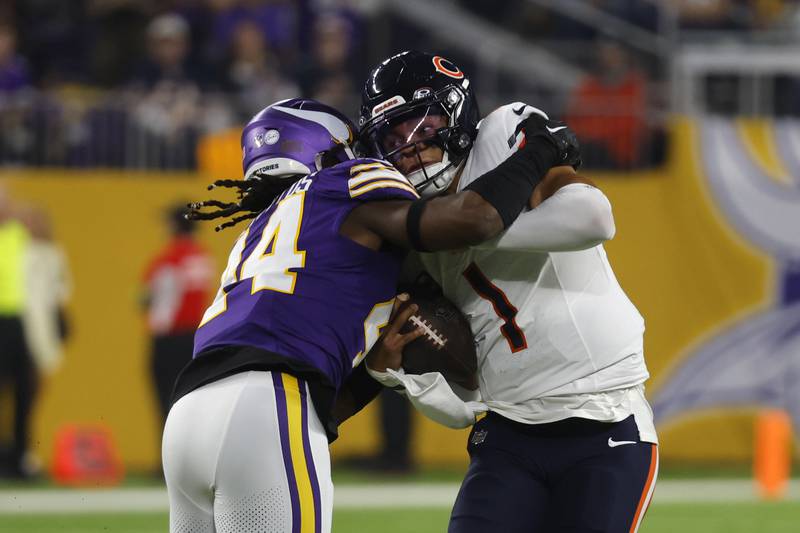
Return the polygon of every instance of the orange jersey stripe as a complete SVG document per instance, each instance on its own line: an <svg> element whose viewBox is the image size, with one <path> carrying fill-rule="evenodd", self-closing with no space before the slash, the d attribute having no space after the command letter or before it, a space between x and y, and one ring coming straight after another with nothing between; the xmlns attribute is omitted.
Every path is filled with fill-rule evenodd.
<svg viewBox="0 0 800 533"><path fill-rule="evenodd" d="M630 528L628 533L636 533L650 503L658 468L658 446L652 443L651 462L647 479Z"/></svg>

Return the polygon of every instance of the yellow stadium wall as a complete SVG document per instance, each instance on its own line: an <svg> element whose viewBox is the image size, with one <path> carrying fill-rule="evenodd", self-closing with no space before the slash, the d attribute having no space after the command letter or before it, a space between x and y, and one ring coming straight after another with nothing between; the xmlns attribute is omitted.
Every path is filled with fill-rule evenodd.
<svg viewBox="0 0 800 533"><path fill-rule="evenodd" d="M160 215L164 207L180 199L204 197L208 175L47 170L29 171L2 171L0 177L18 198L44 207L52 214L57 236L68 254L76 288L69 308L75 333L68 345L63 368L45 382L36 409L33 444L46 463L51 459L54 434L60 425L70 422L101 422L110 426L125 464L131 469L153 469L158 461L159 428L154 397L149 378L147 339L137 301L140 275L149 257L162 245L167 235ZM689 122L675 122L671 161L666 170L624 175L592 175L613 203L618 232L606 247L620 282L646 319L646 355L652 376L648 390L656 390L660 379L689 349L716 328L748 311L768 305L772 292L771 259L748 245L730 230L711 202L694 155L695 129ZM745 461L751 456L753 411L707 413L660 428L664 461ZM465 431L448 430L416 416L413 446L418 459L425 463L466 464ZM345 424L333 450L333 457L374 450L379 442L375 406ZM215 234L208 225L200 233L201 240L212 250L221 269L235 232ZM230 149L231 158L205 167L235 174L238 162Z"/></svg>

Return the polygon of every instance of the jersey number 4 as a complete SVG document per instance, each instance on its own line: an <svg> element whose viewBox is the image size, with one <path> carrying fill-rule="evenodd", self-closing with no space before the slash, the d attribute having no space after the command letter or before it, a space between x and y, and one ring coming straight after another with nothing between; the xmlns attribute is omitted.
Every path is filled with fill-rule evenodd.
<svg viewBox="0 0 800 533"><path fill-rule="evenodd" d="M495 312L504 322L500 329L507 341L513 354L527 348L527 341L523 331L519 327L515 320L518 310L509 301L504 292L490 281L473 261L462 274L480 297L490 302Z"/></svg>
<svg viewBox="0 0 800 533"><path fill-rule="evenodd" d="M227 309L227 291L238 281L252 279L251 295L263 289L290 294L294 292L296 273L289 270L303 268L305 264L305 252L297 249L297 244L302 219L305 193L298 193L287 197L281 201L272 214L262 232L258 243L242 263L242 257L248 238L249 230L243 232L232 249L226 268L221 277L221 284L214 301L207 310L201 322L200 327Z"/></svg>

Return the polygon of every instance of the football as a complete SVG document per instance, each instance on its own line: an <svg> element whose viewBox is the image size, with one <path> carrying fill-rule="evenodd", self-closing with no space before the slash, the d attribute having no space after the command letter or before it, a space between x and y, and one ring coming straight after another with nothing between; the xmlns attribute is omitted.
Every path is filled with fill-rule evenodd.
<svg viewBox="0 0 800 533"><path fill-rule="evenodd" d="M403 351L403 367L407 374L416 374L438 371L449 381L469 390L478 389L477 372L477 356L472 334L468 320L452 302L440 293L418 286L409 289L410 301L418 305L418 310L401 329L403 333L409 332L418 327L424 329L424 334L407 345Z"/></svg>

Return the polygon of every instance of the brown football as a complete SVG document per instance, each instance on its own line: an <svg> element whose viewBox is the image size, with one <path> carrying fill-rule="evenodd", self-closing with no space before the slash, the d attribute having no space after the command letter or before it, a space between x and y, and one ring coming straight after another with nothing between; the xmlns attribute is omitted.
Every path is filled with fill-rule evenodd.
<svg viewBox="0 0 800 533"><path fill-rule="evenodd" d="M422 374L428 372L438 371L449 381L457 384L469 390L478 389L477 374L477 356L472 334L468 320L452 302L443 295L412 291L410 301L417 304L419 308L404 326L400 332L409 332L420 326L426 333L410 343L404 348L402 365L406 372L412 374Z"/></svg>

